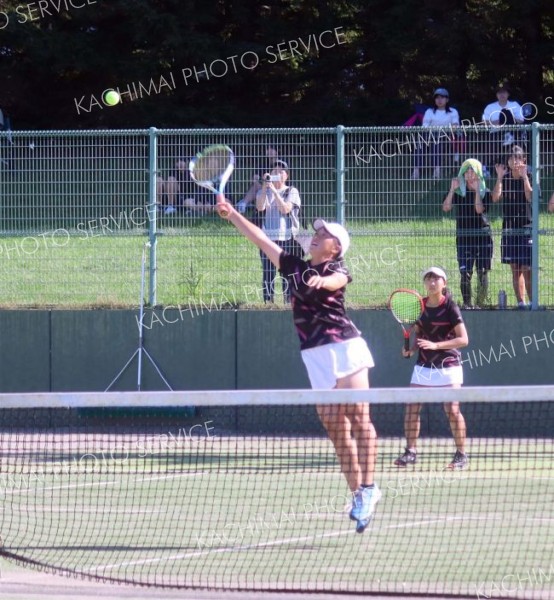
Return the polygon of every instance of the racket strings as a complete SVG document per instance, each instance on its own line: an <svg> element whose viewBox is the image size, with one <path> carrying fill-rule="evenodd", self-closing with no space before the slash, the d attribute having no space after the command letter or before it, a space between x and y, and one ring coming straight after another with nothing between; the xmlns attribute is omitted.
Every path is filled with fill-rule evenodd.
<svg viewBox="0 0 554 600"><path fill-rule="evenodd" d="M194 174L197 181L210 182L218 184L229 165L232 159L229 152L224 148L216 148L205 153L197 158L194 164Z"/></svg>
<svg viewBox="0 0 554 600"><path fill-rule="evenodd" d="M408 292L399 292L392 295L390 302L390 308L397 320L403 323L413 323L418 320L422 311L421 303L419 298L413 294Z"/></svg>

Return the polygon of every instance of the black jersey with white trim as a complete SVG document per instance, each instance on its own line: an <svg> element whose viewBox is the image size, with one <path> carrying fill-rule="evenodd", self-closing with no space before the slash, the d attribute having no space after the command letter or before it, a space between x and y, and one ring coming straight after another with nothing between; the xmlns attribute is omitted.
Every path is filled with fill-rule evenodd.
<svg viewBox="0 0 554 600"><path fill-rule="evenodd" d="M312 265L308 262L290 254L283 252L280 257L280 273L286 278L291 294L291 299L294 323L303 350L331 343L340 342L360 336L360 332L346 314L345 303L345 287L332 291L321 288L317 289L306 284L312 275L328 276L338 272L346 275L349 284L352 279L347 269L342 261L329 261L316 265Z"/></svg>
<svg viewBox="0 0 554 600"><path fill-rule="evenodd" d="M428 298L424 298L424 310L416 325L419 338L429 340L433 342L440 342L450 340L456 337L455 329L456 325L463 323L463 320L460 309L450 296L443 296L443 300L437 307L431 307L427 305ZM441 368L461 365L459 349L439 350L430 350L419 348L417 364L430 368Z"/></svg>

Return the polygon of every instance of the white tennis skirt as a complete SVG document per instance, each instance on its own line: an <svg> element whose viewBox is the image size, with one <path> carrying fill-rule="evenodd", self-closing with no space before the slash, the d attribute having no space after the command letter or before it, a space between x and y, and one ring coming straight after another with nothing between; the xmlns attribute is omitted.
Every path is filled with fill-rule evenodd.
<svg viewBox="0 0 554 600"><path fill-rule="evenodd" d="M331 343L301 351L302 358L307 370L312 389L332 389L336 387L337 380L357 372L364 368L373 368L374 362L371 353L364 339L359 336L342 342Z"/></svg>
<svg viewBox="0 0 554 600"><path fill-rule="evenodd" d="M463 371L462 366L442 367L434 367L430 368L418 365L415 365L410 383L416 385L433 387L436 386L449 386L457 384L463 385Z"/></svg>

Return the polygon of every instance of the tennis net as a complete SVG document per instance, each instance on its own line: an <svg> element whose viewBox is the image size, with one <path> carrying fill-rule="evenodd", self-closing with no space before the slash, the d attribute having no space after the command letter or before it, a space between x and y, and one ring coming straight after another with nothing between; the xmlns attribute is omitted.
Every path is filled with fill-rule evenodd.
<svg viewBox="0 0 554 600"><path fill-rule="evenodd" d="M32 567L95 579L149 586L208 589L412 594L524 598L548 598L554 593L554 445L554 386L445 389L409 388L314 392L308 390L22 394L0 394L0 557ZM352 495L339 468L334 448L318 420L314 404L369 402L379 438L375 480L382 493L374 518L360 536L349 518ZM459 402L467 424L468 468L461 470L446 469L456 449L442 403ZM417 462L404 468L393 465L405 446L403 424L405 405L423 403Z"/></svg>

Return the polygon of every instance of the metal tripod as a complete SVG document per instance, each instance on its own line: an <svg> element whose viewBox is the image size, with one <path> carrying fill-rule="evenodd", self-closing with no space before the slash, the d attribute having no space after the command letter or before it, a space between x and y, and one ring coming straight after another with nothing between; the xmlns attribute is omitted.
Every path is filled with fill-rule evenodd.
<svg viewBox="0 0 554 600"><path fill-rule="evenodd" d="M137 355L138 357L137 382L137 390L141 392L142 376L142 362L143 354L146 356L164 383L170 391L174 391L156 363L148 351L144 348L143 331L144 303L145 272L146 254L146 249L151 247L149 241L144 244L142 254L141 277L141 285L139 307L139 342L138 347L127 362L108 386L105 391L109 391L114 384L123 374Z"/></svg>

